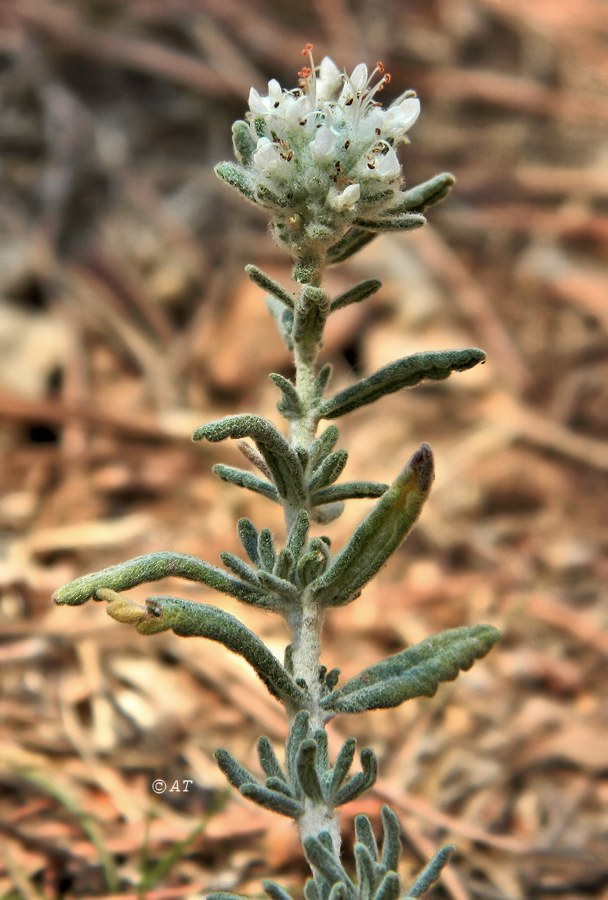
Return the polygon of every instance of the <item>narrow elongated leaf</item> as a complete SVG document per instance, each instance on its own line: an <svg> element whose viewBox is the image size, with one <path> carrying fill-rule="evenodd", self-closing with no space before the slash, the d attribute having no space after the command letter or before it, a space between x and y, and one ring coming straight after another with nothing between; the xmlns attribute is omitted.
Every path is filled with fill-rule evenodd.
<svg viewBox="0 0 608 900"><path fill-rule="evenodd" d="M406 892L407 896L411 898L420 898L439 878L443 869L448 862L450 857L456 849L454 845L449 844L441 848L420 874L412 886Z"/></svg>
<svg viewBox="0 0 608 900"><path fill-rule="evenodd" d="M196 441L205 439L215 443L230 437L236 439L247 437L253 439L272 474L275 485L280 495L287 501L297 506L305 499L302 469L296 454L285 438L270 421L255 415L245 414L231 416L209 423L197 428L192 437Z"/></svg>
<svg viewBox="0 0 608 900"><path fill-rule="evenodd" d="M385 875L377 889L373 900L397 900L400 893L400 878L397 872L393 871L389 871Z"/></svg>
<svg viewBox="0 0 608 900"><path fill-rule="evenodd" d="M339 436L339 430L335 425L331 425L326 428L324 432L312 442L309 452L309 465L312 470L316 469L332 450L336 443Z"/></svg>
<svg viewBox="0 0 608 900"><path fill-rule="evenodd" d="M271 373L268 378L278 387L281 392L282 396L281 400L277 403L277 409L285 418L290 419L300 416L303 411L299 395L293 383L288 379L277 373Z"/></svg>
<svg viewBox="0 0 608 900"><path fill-rule="evenodd" d="M143 583L152 582L169 577L177 577L201 583L249 604L272 610L280 610L283 606L283 601L266 591L245 583L216 567L196 557L169 552L159 552L141 556L120 564L81 577L56 591L52 598L59 605L78 605L95 598L99 590L105 588L115 591L124 591Z"/></svg>
<svg viewBox="0 0 608 900"><path fill-rule="evenodd" d="M477 348L417 353L390 363L380 369L373 374L327 399L319 405L318 411L321 418L336 418L367 404L372 403L383 396L417 384L424 379L435 380L442 380L448 377L453 371L460 372L471 368L478 363L485 361L485 354Z"/></svg>
<svg viewBox="0 0 608 900"><path fill-rule="evenodd" d="M220 748L215 751L214 755L219 767L231 785L238 790L245 784L252 783L257 783L256 777L248 770L239 763L225 748Z"/></svg>
<svg viewBox="0 0 608 900"><path fill-rule="evenodd" d="M362 218L355 220L357 225L366 230L376 231L380 232L385 231L410 230L422 227L426 222L424 216L414 213L407 212L389 216L377 218Z"/></svg>
<svg viewBox="0 0 608 900"><path fill-rule="evenodd" d="M371 279L359 283L333 299L331 303L330 312L334 312L339 309L351 304L360 302L377 292L382 285L382 282L376 279Z"/></svg>
<svg viewBox="0 0 608 900"><path fill-rule="evenodd" d="M268 777L275 777L286 781L286 776L273 748L271 741L266 736L262 736L258 739L257 746L258 756L263 770Z"/></svg>
<svg viewBox="0 0 608 900"><path fill-rule="evenodd" d="M307 484L307 489L311 492L333 483L340 476L346 465L348 458L348 454L346 450L340 449L329 454L317 468L312 475Z"/></svg>
<svg viewBox="0 0 608 900"><path fill-rule="evenodd" d="M368 849L364 844L357 842L354 848L354 852L356 865L358 888L360 897L373 897L374 892L376 885L376 871L374 861Z"/></svg>
<svg viewBox="0 0 608 900"><path fill-rule="evenodd" d="M313 739L307 739L301 743L297 753L296 762L298 781L303 794L316 804L323 803L323 792L317 771L317 742Z"/></svg>
<svg viewBox="0 0 608 900"><path fill-rule="evenodd" d="M353 481L326 486L315 491L311 495L310 502L314 506L351 499L364 499L377 498L383 495L388 488L387 484L372 482Z"/></svg>
<svg viewBox="0 0 608 900"><path fill-rule="evenodd" d="M286 546L292 554L295 561L298 560L306 543L308 535L310 522L308 512L300 509L289 532Z"/></svg>
<svg viewBox="0 0 608 900"><path fill-rule="evenodd" d="M147 599L145 608L139 606L128 598L109 590L100 589L100 597L109 601L108 613L118 620L132 622L141 634L149 635L171 630L180 637L204 637L222 644L235 653L243 657L252 667L270 692L290 709L300 709L306 704L307 696L295 683L293 679L264 643L235 617L225 611L209 605L166 596L151 597ZM139 621L134 621L133 615L136 610L140 611Z"/></svg>
<svg viewBox="0 0 608 900"><path fill-rule="evenodd" d="M307 738L309 729L310 713L306 710L302 709L297 714L291 723L285 750L287 771L290 783L298 785L298 765L297 761L299 748L302 742Z"/></svg>
<svg viewBox="0 0 608 900"><path fill-rule="evenodd" d="M237 527L239 538L244 549L252 562L257 565L259 561L258 549L258 531L250 519L243 517L238 520Z"/></svg>
<svg viewBox="0 0 608 900"><path fill-rule="evenodd" d="M478 625L444 631L425 640L370 667L345 683L341 689L325 696L321 702L322 706L336 712L360 712L373 709L394 707L411 698L423 696L433 696L441 682L455 679L460 671L469 669L475 660L485 656L500 637L500 632L491 625Z"/></svg>
<svg viewBox="0 0 608 900"><path fill-rule="evenodd" d="M308 862L317 869L330 886L340 883L344 884L349 897L354 899L358 896L355 887L339 861L333 853L325 847L319 837L309 837L302 841Z"/></svg>
<svg viewBox="0 0 608 900"><path fill-rule="evenodd" d="M243 166L248 166L251 164L256 147L256 143L251 132L248 123L242 120L236 120L232 127L232 137L234 153L239 163Z"/></svg>
<svg viewBox="0 0 608 900"><path fill-rule="evenodd" d="M352 737L346 740L336 758L328 791L329 797L333 798L337 793L348 773L353 761L356 748L356 739Z"/></svg>
<svg viewBox="0 0 608 900"><path fill-rule="evenodd" d="M265 891L272 900L293 900L287 891L286 891L273 881L269 880L263 880L262 885Z"/></svg>
<svg viewBox="0 0 608 900"><path fill-rule="evenodd" d="M379 855L377 844L369 818L365 814L360 814L355 817L354 823L355 825L355 832L357 841L365 846L374 861L378 861Z"/></svg>
<svg viewBox="0 0 608 900"><path fill-rule="evenodd" d="M259 579L254 569L238 556L227 551L220 552L220 557L225 566L230 569L240 578L244 581L252 583L254 586L259 587Z"/></svg>
<svg viewBox="0 0 608 900"><path fill-rule="evenodd" d="M381 810L381 816L383 827L383 840L381 862L385 869L395 871L398 869L401 852L401 829L398 817L394 811L388 806L384 805Z"/></svg>
<svg viewBox="0 0 608 900"><path fill-rule="evenodd" d="M297 819L303 814L303 806L298 801L291 798L282 793L271 790L261 785L252 783L243 785L240 789L240 793L257 804L272 811L290 818Z"/></svg>
<svg viewBox="0 0 608 900"><path fill-rule="evenodd" d="M362 767L362 771L355 774L339 789L334 798L333 802L336 807L351 801L373 786L377 777L378 766L377 759L373 751L369 748L365 748L361 751L360 758Z"/></svg>
<svg viewBox="0 0 608 900"><path fill-rule="evenodd" d="M353 227L338 241L330 248L327 254L327 262L331 265L337 264L344 261L349 258L365 246L375 238L379 232L367 231L361 228Z"/></svg>
<svg viewBox="0 0 608 900"><path fill-rule="evenodd" d="M317 579L310 588L318 602L325 606L338 606L349 602L376 573L401 542L416 520L430 489L433 476L433 465L431 449L424 443L415 453L397 478L358 527L345 547L334 559L324 574Z"/></svg>
<svg viewBox="0 0 608 900"><path fill-rule="evenodd" d="M404 192L399 203L390 210L390 214L408 212L424 213L427 209L444 199L448 194L455 183L455 177L449 173L440 173L427 181Z"/></svg>
<svg viewBox="0 0 608 900"><path fill-rule="evenodd" d="M248 471L218 463L212 467L212 471L225 482L233 484L237 486L245 488L261 495L268 499L278 503L280 499L278 492L274 484L259 477Z"/></svg>
<svg viewBox="0 0 608 900"><path fill-rule="evenodd" d="M288 308L293 309L294 305L294 300L292 295L270 276L254 265L247 265L244 270L250 278L264 290L270 293Z"/></svg>
<svg viewBox="0 0 608 900"><path fill-rule="evenodd" d="M230 162L221 162L215 166L214 170L216 175L227 184L240 192L249 201L257 205L254 188L252 180L244 168Z"/></svg>

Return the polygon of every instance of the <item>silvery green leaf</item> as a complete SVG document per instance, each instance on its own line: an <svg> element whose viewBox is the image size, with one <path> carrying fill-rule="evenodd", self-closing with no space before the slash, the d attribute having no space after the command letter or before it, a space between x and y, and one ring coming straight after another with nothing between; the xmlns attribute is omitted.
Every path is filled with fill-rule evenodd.
<svg viewBox="0 0 608 900"><path fill-rule="evenodd" d="M363 814L358 814L354 820L356 840L365 846L374 861L378 861L379 857L377 845L369 817Z"/></svg>
<svg viewBox="0 0 608 900"><path fill-rule="evenodd" d="M258 756L263 770L268 777L274 777L279 778L285 781L286 777L282 767L277 757L271 742L267 737L262 736L258 739L257 746Z"/></svg>
<svg viewBox="0 0 608 900"><path fill-rule="evenodd" d="M287 291L276 281L257 267L253 265L248 265L244 267L247 275L264 290L267 291L289 308L293 310L294 304L294 300L292 295Z"/></svg>
<svg viewBox="0 0 608 900"><path fill-rule="evenodd" d="M279 503L280 499L277 489L271 482L262 479L248 471L218 463L212 467L212 471L220 478L224 481L247 489L259 494L272 501Z"/></svg>
<svg viewBox="0 0 608 900"><path fill-rule="evenodd" d="M398 817L392 809L387 805L383 805L381 812L381 816L383 828L383 843L382 848L381 863L384 868L389 871L397 871L401 852L401 829Z"/></svg>
<svg viewBox="0 0 608 900"><path fill-rule="evenodd" d="M325 696L320 704L331 711L357 713L374 709L394 707L411 698L423 696L433 696L441 682L454 680L461 671L469 669L476 660L485 656L500 637L500 632L491 625L478 625L444 631L425 640L370 667L348 681L338 690Z"/></svg>
<svg viewBox="0 0 608 900"><path fill-rule="evenodd" d="M348 458L347 450L341 449L328 454L325 458L313 472L307 483L307 491L312 492L331 484L340 476L346 465Z"/></svg>
<svg viewBox="0 0 608 900"><path fill-rule="evenodd" d="M323 330L330 308L330 298L325 290L305 284L296 298L294 312L294 320L292 332L292 340L299 345L300 353L316 353L320 343Z"/></svg>
<svg viewBox="0 0 608 900"><path fill-rule="evenodd" d="M298 781L302 792L307 797L315 804L320 804L324 801L323 792L317 770L317 741L311 738L303 741L299 746L296 759L296 766Z"/></svg>
<svg viewBox="0 0 608 900"><path fill-rule="evenodd" d="M363 748L360 755L362 770L354 775L338 790L333 798L333 804L337 807L351 801L372 787L376 781L378 768L377 758L371 748Z"/></svg>
<svg viewBox="0 0 608 900"><path fill-rule="evenodd" d="M293 418L302 415L303 412L300 398L294 384L288 379L277 373L271 373L268 378L278 387L282 394L282 398L277 405L277 409L287 418Z"/></svg>
<svg viewBox="0 0 608 900"><path fill-rule="evenodd" d="M336 297L331 301L330 312L334 312L339 309L351 304L361 302L369 297L379 290L383 283L376 279L371 279L359 283Z"/></svg>
<svg viewBox="0 0 608 900"><path fill-rule="evenodd" d="M361 228L353 227L338 241L328 250L327 257L328 264L333 265L344 261L349 258L365 246L375 238L379 232L368 231Z"/></svg>
<svg viewBox="0 0 608 900"><path fill-rule="evenodd" d="M413 455L406 466L355 531L348 543L333 560L325 572L309 587L313 595L322 606L336 606L348 603L375 574L399 545L418 517L431 486L433 475L432 449L424 443Z"/></svg>
<svg viewBox="0 0 608 900"><path fill-rule="evenodd" d="M354 852L356 864L357 877L359 896L372 898L376 885L376 871L374 861L368 849L364 844L357 842L354 847Z"/></svg>
<svg viewBox="0 0 608 900"><path fill-rule="evenodd" d="M394 871L389 871L384 876L374 895L374 900L397 900L400 893L400 879L398 873Z"/></svg>
<svg viewBox="0 0 608 900"><path fill-rule="evenodd" d="M286 891L273 881L267 879L262 881L262 885L265 891L272 900L292 900L291 896Z"/></svg>
<svg viewBox="0 0 608 900"><path fill-rule="evenodd" d="M453 372L461 372L485 361L485 354L476 347L462 350L452 350L417 353L388 364L369 376L322 402L317 409L321 418L335 418L367 404L374 402L383 396L417 384L423 380L443 380Z"/></svg>
<svg viewBox="0 0 608 900"><path fill-rule="evenodd" d="M443 869L456 849L453 844L448 844L442 847L422 871L412 886L405 892L409 898L420 898L439 878Z"/></svg>
<svg viewBox="0 0 608 900"><path fill-rule="evenodd" d="M260 561L260 566L267 571L272 572L276 561L276 552L271 531L267 528L260 530L258 541L258 554Z"/></svg>
<svg viewBox="0 0 608 900"><path fill-rule="evenodd" d="M377 218L360 218L355 220L355 224L366 230L377 232L411 230L421 227L426 223L425 217L419 214L406 212L394 215Z"/></svg>
<svg viewBox="0 0 608 900"><path fill-rule="evenodd" d="M247 414L226 417L199 427L192 436L195 441L206 439L214 443L229 438L235 439L249 437L254 441L270 470L276 487L281 497L294 506L300 505L305 500L305 493L302 470L297 456L284 437L271 422L259 416Z"/></svg>
<svg viewBox="0 0 608 900"><path fill-rule="evenodd" d="M148 597L146 604L148 615L136 627L141 634L154 634L170 629L180 637L204 637L222 644L235 653L243 657L252 667L270 692L292 710L300 709L306 704L307 696L295 683L293 679L264 643L234 616L225 611L209 605L166 596Z"/></svg>
<svg viewBox="0 0 608 900"><path fill-rule="evenodd" d="M325 847L320 836L304 838L303 845L309 863L317 869L330 886L340 883L344 884L349 898L356 900L357 892L355 887L334 853Z"/></svg>
<svg viewBox="0 0 608 900"><path fill-rule="evenodd" d="M238 519L237 528L240 540L243 547L251 560L254 564L258 564L259 560L258 549L258 540L259 538L257 530L251 520L245 517Z"/></svg>
<svg viewBox="0 0 608 900"><path fill-rule="evenodd" d="M333 449L339 437L339 429L334 425L329 425L322 434L313 441L309 449L309 465L312 470L316 469L319 465Z"/></svg>
<svg viewBox="0 0 608 900"><path fill-rule="evenodd" d="M290 818L297 819L303 814L303 807L298 801L291 798L282 793L270 790L261 784L244 784L240 789L240 793L257 804L272 811Z"/></svg>
<svg viewBox="0 0 608 900"><path fill-rule="evenodd" d="M239 163L245 167L251 164L256 147L256 143L251 132L249 125L244 120L236 120L232 127L232 136L234 153Z"/></svg>
<svg viewBox="0 0 608 900"><path fill-rule="evenodd" d="M235 164L230 162L222 162L215 166L214 171L217 176L226 183L238 191L249 201L257 205L257 201L255 196L254 183L246 170Z"/></svg>
<svg viewBox="0 0 608 900"><path fill-rule="evenodd" d="M402 195L399 203L390 210L390 214L408 212L424 213L427 209L441 201L446 197L455 183L455 177L449 173L441 173L425 182L405 191Z"/></svg>
<svg viewBox="0 0 608 900"><path fill-rule="evenodd" d="M268 609L280 609L282 605L277 598L240 580L216 567L196 557L170 552L157 552L136 558L81 577L56 591L52 598L59 605L79 605L90 599L96 599L96 592L103 588L121 592L143 583L152 582L169 577L177 577L205 584L221 592L234 597L246 603Z"/></svg>
<svg viewBox="0 0 608 900"><path fill-rule="evenodd" d="M291 552L295 561L297 562L307 541L310 521L307 510L300 510L297 515L289 532L288 538L286 546Z"/></svg>
<svg viewBox="0 0 608 900"><path fill-rule="evenodd" d="M318 506L339 501L343 501L349 499L364 499L377 498L383 495L388 488L388 484L373 482L369 482L354 481L331 485L319 489L311 493L310 500L312 506Z"/></svg>
<svg viewBox="0 0 608 900"><path fill-rule="evenodd" d="M356 739L352 737L346 740L336 758L328 790L329 796L333 798L337 793L345 779L352 764L356 748Z"/></svg>
<svg viewBox="0 0 608 900"><path fill-rule="evenodd" d="M230 569L240 578L244 581L259 587L260 583L257 574L254 569L238 556L227 551L220 552L220 557L225 566Z"/></svg>
<svg viewBox="0 0 608 900"><path fill-rule="evenodd" d="M288 350L293 353L294 346L291 335L293 324L293 312L274 296L268 294L265 298L265 303L277 326L279 334Z"/></svg>
<svg viewBox="0 0 608 900"><path fill-rule="evenodd" d="M219 767L231 785L238 789L244 784L257 782L256 777L238 762L225 748L220 748L215 751L214 755Z"/></svg>

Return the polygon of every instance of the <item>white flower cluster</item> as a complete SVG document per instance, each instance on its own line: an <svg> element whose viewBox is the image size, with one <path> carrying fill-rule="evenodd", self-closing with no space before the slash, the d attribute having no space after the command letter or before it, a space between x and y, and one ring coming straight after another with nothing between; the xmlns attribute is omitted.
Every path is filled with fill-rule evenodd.
<svg viewBox="0 0 608 900"><path fill-rule="evenodd" d="M234 141L236 154L242 167L239 175L235 168L217 172L255 202L273 210L275 231L282 242L297 244L304 240L326 242L338 239L359 219L369 220L395 213L402 197L403 177L395 146L407 140L406 134L419 116L420 102L410 90L384 109L376 97L391 79L380 62L370 75L365 64L356 65L350 76L340 70L328 56L315 68L309 44L302 53L309 57L310 65L300 70L300 87L286 90L274 79L269 82L266 96L251 88L246 122L235 122Z"/></svg>

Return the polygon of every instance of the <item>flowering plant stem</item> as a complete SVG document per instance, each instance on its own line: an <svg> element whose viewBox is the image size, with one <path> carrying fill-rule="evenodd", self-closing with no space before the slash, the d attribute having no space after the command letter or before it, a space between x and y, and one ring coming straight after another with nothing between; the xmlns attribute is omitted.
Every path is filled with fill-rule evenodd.
<svg viewBox="0 0 608 900"><path fill-rule="evenodd" d="M484 352L474 348L419 353L393 362L327 398L331 374L329 365L318 366L326 318L349 304L364 301L382 286L377 279L364 280L332 299L322 285L325 267L347 259L383 231L407 230L424 225L424 211L445 197L455 181L447 172L406 191L396 148L417 118L421 104L409 90L384 110L376 97L391 79L380 62L370 76L362 64L348 76L326 57L317 68L308 44L303 52L310 64L301 70L299 88L287 91L272 79L265 97L252 88L247 117L232 126L236 163L220 163L215 170L220 178L270 215L272 234L293 260L294 293L251 264L245 271L267 294L266 303L294 360L294 380L274 372L269 376L281 394L277 409L288 424L288 438L271 422L252 413L228 416L197 428L192 439L215 442L232 438L259 473L218 464L213 469L221 479L282 505L285 521L284 544L279 548L271 532L242 517L237 526L246 559L228 551L220 554L224 569L192 556L169 552L149 554L76 579L56 592L55 602L74 606L92 598L106 602L109 615L147 636L169 630L182 637L205 637L244 657L287 713L290 724L283 765L268 738L260 737L257 748L262 777L253 774L222 747L215 756L228 781L248 800L296 821L312 877L304 887L305 900L394 900L421 897L439 876L454 848L450 844L440 849L403 895L399 873L400 827L394 812L386 805L381 812L383 837L380 850L367 816L355 817L356 878L349 876L340 860L339 807L374 786L378 760L370 747L360 751L360 771L349 774L355 755L356 739L347 739L332 764L329 757L326 724L337 715L394 707L412 698L433 695L441 682L451 680L488 652L500 635L490 624L450 629L392 655L339 685L339 670L321 665L321 633L328 609L353 602L411 530L424 505L433 481L433 455L426 442L416 449L390 485L371 481L338 481L347 463L347 451L336 447L340 431L333 423L317 434L321 419L334 419L426 379L439 380L483 362ZM292 637L282 664L240 620L215 606L164 595L149 597L143 607L122 593L132 587L170 576L188 579L283 617ZM314 524L329 524L342 513L345 499L372 498L377 501L339 552L333 552L328 536L309 534ZM287 891L266 879L263 888L273 900L290 900ZM209 900L233 900L237 896L218 891Z"/></svg>

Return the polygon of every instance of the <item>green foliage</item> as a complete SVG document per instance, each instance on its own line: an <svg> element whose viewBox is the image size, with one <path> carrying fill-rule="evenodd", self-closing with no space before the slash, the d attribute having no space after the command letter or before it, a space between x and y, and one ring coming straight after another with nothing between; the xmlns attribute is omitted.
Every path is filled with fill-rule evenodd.
<svg viewBox="0 0 608 900"><path fill-rule="evenodd" d="M357 741L348 737L331 764L325 724L337 715L389 708L413 698L433 695L441 682L452 680L489 651L500 635L490 624L447 630L380 661L339 685L339 670L320 665L320 631L326 610L352 602L405 539L421 512L434 479L431 447L422 443L391 485L369 480L339 481L349 461L346 450L337 446L340 431L333 423L317 434L321 419L334 419L420 382L441 380L485 361L484 352L475 348L417 353L393 362L326 398L332 367L318 364L327 317L351 304L365 301L382 287L378 278L361 281L332 299L322 285L325 267L346 260L383 232L408 231L425 225L424 212L446 197L455 181L447 172L406 190L393 147L403 142L421 107L412 92L407 92L386 112L374 97L381 84L367 85L349 99L347 84L331 61L326 61L313 95L319 107L299 121L285 112L306 89L305 73L296 96L271 83L267 99L252 91L250 112L232 128L235 162L222 162L214 169L218 177L252 203L269 211L271 232L293 257L292 283L288 289L255 265L246 266L247 275L260 287L279 334L294 358L294 373L269 374L280 394L276 408L287 424L287 436L265 417L247 413L227 416L197 428L192 440L216 443L231 438L256 472L218 463L212 469L219 478L282 506L285 516L284 540L243 517L237 527L244 558L228 550L219 554L225 570L197 558L173 552L152 553L79 578L58 590L54 598L59 605L78 605L90 599L106 601L108 615L147 636L169 631L180 637L204 637L243 657L286 710L290 723L283 764L267 736L257 742L260 776L240 764L226 749L217 750L217 763L231 785L246 799L296 821L313 876L303 889L306 900L407 900L421 897L439 877L454 848L446 844L404 893L398 872L401 849L398 817L386 805L383 809L381 850L367 816L355 818L355 875L348 875L339 859L338 808L368 790L376 781L378 762L370 747L360 750L360 768L352 773ZM169 577L181 577L283 617L292 637L282 665L259 637L229 613L210 605L167 596L149 597L143 607L121 592ZM329 523L340 515L347 500L358 498L377 500L344 545L334 553L329 537L310 533L315 524ZM379 143L361 158L361 141L351 141L349 128L357 128L372 110ZM290 895L272 880L263 881L264 888L271 900L289 900ZM236 900L237 895L221 892L207 895L210 900ZM336 130L345 129L334 148Z"/></svg>

